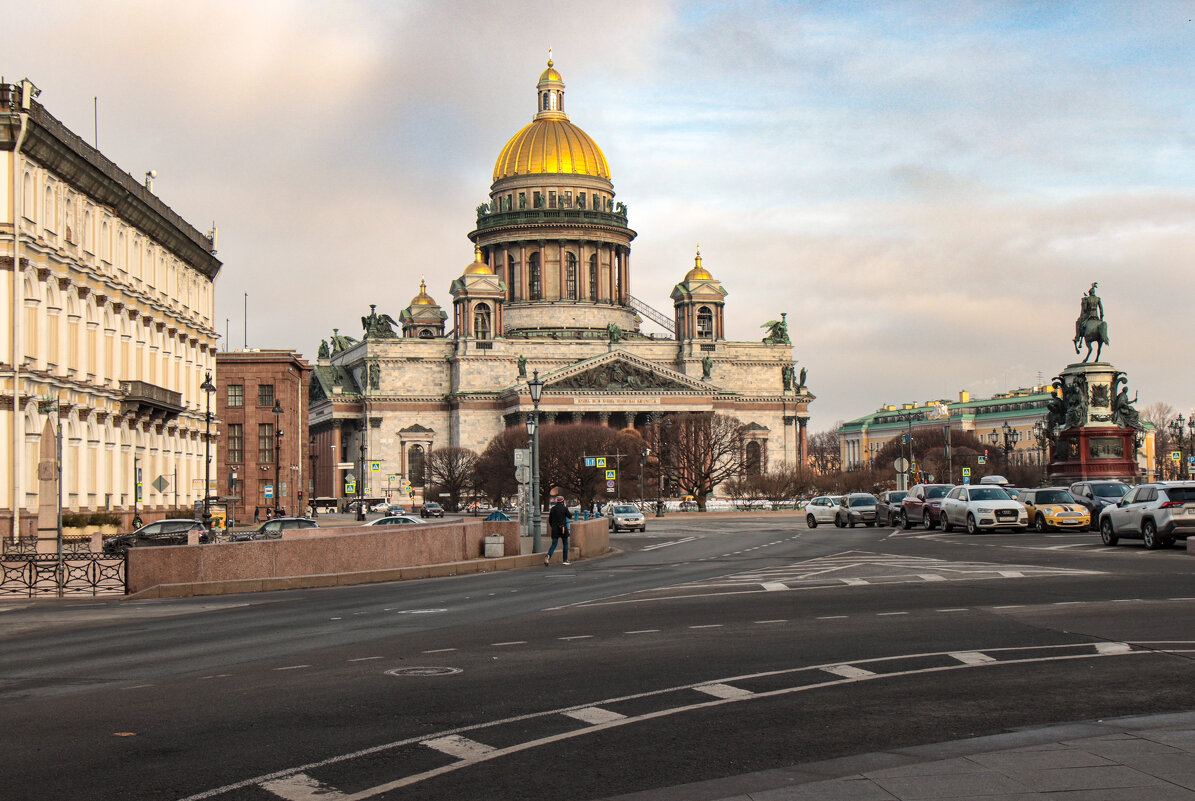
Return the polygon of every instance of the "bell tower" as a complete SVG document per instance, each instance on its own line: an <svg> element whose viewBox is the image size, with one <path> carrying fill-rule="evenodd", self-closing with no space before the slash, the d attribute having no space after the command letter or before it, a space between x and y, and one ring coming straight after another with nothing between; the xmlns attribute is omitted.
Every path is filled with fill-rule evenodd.
<svg viewBox="0 0 1195 801"><path fill-rule="evenodd" d="M695 265L673 289L671 297L674 301L675 314L674 321L677 341L693 340L711 342L725 339L724 314L724 299L727 293L720 283L702 266L702 258L698 247L695 259Z"/></svg>
<svg viewBox="0 0 1195 801"><path fill-rule="evenodd" d="M505 284L484 261L479 246L475 246L475 259L465 269L463 274L452 282L451 288L454 310L454 339L474 340L482 344L504 336L504 323L503 312L507 289Z"/></svg>

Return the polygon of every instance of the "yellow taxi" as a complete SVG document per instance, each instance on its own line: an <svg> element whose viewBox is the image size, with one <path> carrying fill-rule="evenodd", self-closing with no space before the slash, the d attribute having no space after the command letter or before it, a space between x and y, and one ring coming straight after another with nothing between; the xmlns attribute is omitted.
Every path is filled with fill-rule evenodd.
<svg viewBox="0 0 1195 801"><path fill-rule="evenodd" d="M1018 499L1026 508L1030 520L1036 531L1043 532L1053 529L1066 530L1086 530L1090 523L1090 514L1086 508L1075 502L1066 488L1056 487L1025 490Z"/></svg>

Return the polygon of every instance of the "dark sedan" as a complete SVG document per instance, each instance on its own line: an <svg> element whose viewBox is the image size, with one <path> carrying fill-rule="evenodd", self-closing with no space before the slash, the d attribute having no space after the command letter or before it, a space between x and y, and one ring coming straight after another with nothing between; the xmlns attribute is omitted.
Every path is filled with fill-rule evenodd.
<svg viewBox="0 0 1195 801"><path fill-rule="evenodd" d="M876 517L875 521L877 526L895 526L900 524L900 518L901 504L908 491L901 490L890 490L880 494L876 508Z"/></svg>
<svg viewBox="0 0 1195 801"><path fill-rule="evenodd" d="M272 519L261 524L256 530L237 532L228 537L230 542L241 542L272 539L281 539L283 530L318 528L317 522L308 518L288 518Z"/></svg>
<svg viewBox="0 0 1195 801"><path fill-rule="evenodd" d="M103 542L103 552L111 554L124 554L130 547L153 546L186 545L191 532L198 532L201 544L211 542L210 533L199 521L187 519L167 519L151 523L131 533L108 538Z"/></svg>
<svg viewBox="0 0 1195 801"><path fill-rule="evenodd" d="M420 509L420 516L426 518L437 517L444 518L444 509L438 502L425 502Z"/></svg>

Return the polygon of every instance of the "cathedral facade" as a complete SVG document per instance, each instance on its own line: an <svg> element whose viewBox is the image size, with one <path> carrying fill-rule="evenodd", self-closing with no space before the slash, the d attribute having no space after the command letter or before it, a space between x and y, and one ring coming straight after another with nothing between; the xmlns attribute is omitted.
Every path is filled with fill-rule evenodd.
<svg viewBox="0 0 1195 801"><path fill-rule="evenodd" d="M457 445L480 453L506 427L521 425L533 408L527 382L536 373L544 385L539 407L544 425L587 422L646 431L675 413L712 412L737 417L745 426L746 461L756 470L792 469L805 462L809 393L796 371L785 318L766 324L767 336L760 342L730 342L725 338L726 289L702 263L700 252L671 294L672 319L631 295L631 244L637 233L629 227L626 205L616 201L609 165L597 144L564 114L564 82L550 61L536 84L534 119L508 141L496 160L488 201L478 207L472 259L449 285L450 311L428 294L425 282L396 320L372 306L359 340L336 331L322 343L311 383L310 422L318 498L345 497L345 476L366 464L364 493L383 498L411 484L410 494L421 499L423 459L431 449ZM649 334L640 330L644 316L669 333ZM336 467L353 461L353 470Z"/></svg>

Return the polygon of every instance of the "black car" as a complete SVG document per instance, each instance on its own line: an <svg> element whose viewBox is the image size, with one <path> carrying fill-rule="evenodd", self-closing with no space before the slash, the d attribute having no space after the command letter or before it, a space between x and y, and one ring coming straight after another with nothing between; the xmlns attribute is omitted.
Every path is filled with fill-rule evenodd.
<svg viewBox="0 0 1195 801"><path fill-rule="evenodd" d="M1073 483L1069 488L1069 493L1076 503L1087 509L1091 517L1090 526L1091 530L1099 530L1100 513L1104 508L1117 505L1120 500L1129 492L1130 487L1123 482L1112 480L1094 480Z"/></svg>
<svg viewBox="0 0 1195 801"><path fill-rule="evenodd" d="M425 502L421 507L420 512L420 516L424 518L437 517L444 518L444 509L438 502Z"/></svg>
<svg viewBox="0 0 1195 801"><path fill-rule="evenodd" d="M120 535L106 539L103 544L103 551L109 554L122 555L131 547L185 545L191 532L198 531L200 544L211 542L210 532L198 521L187 519L167 519L151 523L131 533Z"/></svg>
<svg viewBox="0 0 1195 801"><path fill-rule="evenodd" d="M898 526L900 522L901 503L908 492L904 490L891 490L880 494L876 508L876 516L875 521L877 526Z"/></svg>
<svg viewBox="0 0 1195 801"><path fill-rule="evenodd" d="M283 530L307 529L318 528L317 522L308 518L287 517L281 517L263 522L256 530L237 532L228 537L230 542L241 542L272 539L281 539Z"/></svg>

